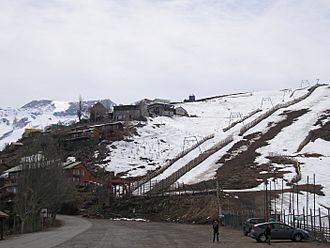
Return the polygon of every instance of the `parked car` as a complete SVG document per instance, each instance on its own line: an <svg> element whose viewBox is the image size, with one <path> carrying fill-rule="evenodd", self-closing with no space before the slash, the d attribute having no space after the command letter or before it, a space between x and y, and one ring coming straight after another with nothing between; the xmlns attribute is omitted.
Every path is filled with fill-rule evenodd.
<svg viewBox="0 0 330 248"><path fill-rule="evenodd" d="M311 237L310 236L308 232L302 229L296 228L283 223L277 222L267 222L263 223L255 224L252 228L251 232L250 233L250 237L255 239L259 242L264 242L266 241L266 237L264 233L266 227L270 224L271 226L271 239L289 239L293 241L298 241L307 240Z"/></svg>
<svg viewBox="0 0 330 248"><path fill-rule="evenodd" d="M250 232L253 226L254 225L260 223L262 223L266 221L264 218L250 218L246 220L243 224L243 232L246 237Z"/></svg>

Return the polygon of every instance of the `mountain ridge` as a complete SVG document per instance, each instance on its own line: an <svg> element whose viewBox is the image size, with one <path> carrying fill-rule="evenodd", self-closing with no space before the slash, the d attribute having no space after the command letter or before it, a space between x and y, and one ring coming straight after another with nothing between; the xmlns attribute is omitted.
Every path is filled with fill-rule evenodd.
<svg viewBox="0 0 330 248"><path fill-rule="evenodd" d="M19 139L24 132L24 128L40 128L42 129L51 124L54 124L60 122L66 124L78 120L77 113L79 102L72 102L58 101L46 99L42 99L40 100L33 100L19 108L0 108L0 150L2 150L4 146ZM101 99L99 100L89 100L83 101L83 114L86 119L88 116L88 109L96 103L100 102L108 108L110 108L116 104L110 99Z"/></svg>

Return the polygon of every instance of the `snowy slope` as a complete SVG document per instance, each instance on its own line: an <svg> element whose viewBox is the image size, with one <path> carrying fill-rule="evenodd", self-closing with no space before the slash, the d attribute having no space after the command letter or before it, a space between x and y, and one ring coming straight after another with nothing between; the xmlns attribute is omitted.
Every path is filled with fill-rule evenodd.
<svg viewBox="0 0 330 248"><path fill-rule="evenodd" d="M25 128L43 128L50 124L61 122L66 123L76 119L76 116L69 115L65 116L57 116L53 113L64 111L69 107L69 104L64 102L55 102L46 100L48 101L34 101L18 109L5 109L0 110L0 150L8 143L14 142L20 138L21 138Z"/></svg>
<svg viewBox="0 0 330 248"><path fill-rule="evenodd" d="M254 118L267 110L277 104L285 102L303 95L307 92L306 88L298 91L292 96L282 91L262 92L258 92L248 93L216 98L204 101L177 104L177 106L181 106L187 110L190 116L197 116L195 117L159 117L149 120L146 126L137 129L139 136L133 137L134 142L129 142L119 141L108 147L111 152L110 156L106 159L105 168L116 173L121 173L128 177L142 176L146 174L148 170L154 170L159 167L164 165L167 160L173 158L184 149L186 149L204 137L211 134L215 134L215 138L206 142L201 147L202 150L206 150L233 132L237 133L244 123L239 123L233 128L224 133L222 129L226 127L231 123L240 119L238 116L246 116L257 109L261 109L262 111L249 118ZM174 169L184 165L184 161L194 158L197 154L191 153L186 157L178 162L157 179L160 179L169 175ZM201 152L197 149L196 153Z"/></svg>
<svg viewBox="0 0 330 248"><path fill-rule="evenodd" d="M309 176L309 183L312 183L312 178L315 173L316 183L323 186L322 190L325 196L316 196L316 205L330 206L330 183L329 179L330 163L330 142L320 139L315 140L315 142L308 143L300 152L297 152L298 148L310 131L319 128L319 125L315 126L316 121L325 111L330 109L330 90L329 86L323 86L318 88L306 99L285 109L280 109L260 123L248 131L246 135L257 132L261 132L265 133L269 128L269 123L272 122L276 123L284 119L284 116L280 115L284 111L295 111L303 109L308 109L309 111L296 119L292 124L282 129L272 140L268 141L268 145L257 149L257 152L261 154L255 161L257 164L261 164L271 162L266 157L273 153L290 157L298 160L300 164L301 178L299 184L307 184L307 176ZM219 165L215 163L232 145L232 143L213 155L205 161L179 179L178 182L190 184L196 183L213 178ZM290 172L284 175L284 179L279 178L274 182L272 180L273 187L280 188L283 180L284 189L291 188L285 184L296 176L296 171L293 165L277 165L272 162L272 165ZM235 192L254 191L264 190L264 184L261 182L259 186L251 189L235 190ZM301 192L299 199L299 206L306 206L306 192ZM284 205L288 207L290 194L286 193L282 196ZM321 157L304 157L305 153L313 154L314 153L321 154ZM239 141L239 137L235 136L235 141ZM273 178L269 178L269 183L272 179ZM311 209L312 204L308 205ZM280 208L278 203L277 208Z"/></svg>
<svg viewBox="0 0 330 248"><path fill-rule="evenodd" d="M301 172L302 178L299 182L299 184L307 184L307 175L310 179L310 183L314 173L316 178L316 183L323 185L325 196L317 196L317 204L322 204L326 206L330 206L330 200L328 196L330 195L330 181L328 175L330 168L330 143L321 139L318 139L314 142L308 144L302 151L298 153L297 150L300 144L305 138L310 130L318 128L320 126L314 126L315 122L321 114L330 108L330 88L326 86L316 89L315 91L310 97L300 103L288 108L288 110L297 110L307 108L311 111L299 117L293 124L282 130L274 139L270 141L268 146L263 147L257 150L262 155L256 159L258 163L269 162L265 157L269 155L270 152L291 156L298 160L301 164ZM322 157L306 157L300 156L305 153L317 153L323 155ZM285 175L284 179L289 180L296 175L293 167L291 167L292 173ZM256 126L253 130L250 130L251 133L264 128L260 126ZM304 205L305 201L305 196L301 196L301 204ZM281 185L281 180L278 180L277 184ZM288 194L283 197L289 198ZM262 190L262 185L258 188ZM276 116L271 117L275 120ZM284 170L288 170L287 166ZM267 121L272 121L271 118ZM286 185L284 188L288 188Z"/></svg>

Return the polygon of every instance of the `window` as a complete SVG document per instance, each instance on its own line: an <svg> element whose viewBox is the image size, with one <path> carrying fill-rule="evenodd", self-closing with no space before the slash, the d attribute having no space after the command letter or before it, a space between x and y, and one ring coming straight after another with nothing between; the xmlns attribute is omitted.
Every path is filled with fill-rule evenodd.
<svg viewBox="0 0 330 248"><path fill-rule="evenodd" d="M80 176L80 170L78 169L73 169L73 175L76 176Z"/></svg>
<svg viewBox="0 0 330 248"><path fill-rule="evenodd" d="M80 181L78 177L73 177L72 179L73 183L79 183Z"/></svg>

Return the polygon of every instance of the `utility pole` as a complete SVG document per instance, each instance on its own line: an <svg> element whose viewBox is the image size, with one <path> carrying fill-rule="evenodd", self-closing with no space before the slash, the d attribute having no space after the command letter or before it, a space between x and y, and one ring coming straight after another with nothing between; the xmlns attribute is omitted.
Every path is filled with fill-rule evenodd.
<svg viewBox="0 0 330 248"><path fill-rule="evenodd" d="M316 215L315 217L316 213L316 194L315 196L316 192L315 177L315 172L313 175L313 192L314 196L313 194L314 199L312 200L314 200L314 204L313 204L314 206L314 210L313 208L314 212L313 221L314 226L313 230L315 231L315 227Z"/></svg>
<svg viewBox="0 0 330 248"><path fill-rule="evenodd" d="M283 197L284 199L283 190L283 181L284 181L282 177L281 184L281 217L282 219L283 208L283 199L284 201ZM283 218L282 220L283 221L285 218Z"/></svg>
<svg viewBox="0 0 330 248"><path fill-rule="evenodd" d="M267 179L264 181L265 185L265 204L264 208L265 212L265 219L268 220L268 181Z"/></svg>
<svg viewBox="0 0 330 248"><path fill-rule="evenodd" d="M269 186L269 199L268 210L269 218L271 218L271 211L272 205L271 207L272 203L272 197L271 199L272 195L272 182L270 179Z"/></svg>
<svg viewBox="0 0 330 248"><path fill-rule="evenodd" d="M218 178L216 178L216 186L217 196L218 212L218 218L219 218L221 214L221 210L220 197L220 188Z"/></svg>

